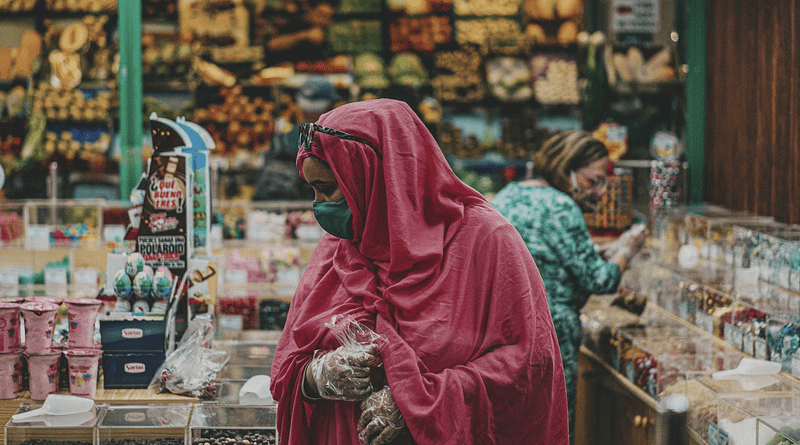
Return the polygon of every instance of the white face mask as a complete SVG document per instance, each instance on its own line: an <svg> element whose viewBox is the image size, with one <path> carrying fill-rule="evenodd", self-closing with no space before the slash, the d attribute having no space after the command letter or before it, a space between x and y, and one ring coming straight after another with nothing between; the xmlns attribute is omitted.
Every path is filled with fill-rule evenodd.
<svg viewBox="0 0 800 445"><path fill-rule="evenodd" d="M601 197L594 193L583 190L578 184L576 172L574 170L570 172L570 178L572 187L571 194L572 199L575 201L584 213L593 213L597 211L597 205L600 201Z"/></svg>

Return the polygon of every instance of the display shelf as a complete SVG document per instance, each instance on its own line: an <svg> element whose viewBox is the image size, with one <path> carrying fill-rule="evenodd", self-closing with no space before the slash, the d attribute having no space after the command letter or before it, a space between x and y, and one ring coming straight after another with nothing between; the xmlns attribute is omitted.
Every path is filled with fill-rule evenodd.
<svg viewBox="0 0 800 445"><path fill-rule="evenodd" d="M136 443L146 439L148 443L155 445L181 445L185 443L187 435L187 430L193 406L189 404L144 404L140 405L109 406L105 411L97 424L97 444L118 445L126 445Z"/></svg>

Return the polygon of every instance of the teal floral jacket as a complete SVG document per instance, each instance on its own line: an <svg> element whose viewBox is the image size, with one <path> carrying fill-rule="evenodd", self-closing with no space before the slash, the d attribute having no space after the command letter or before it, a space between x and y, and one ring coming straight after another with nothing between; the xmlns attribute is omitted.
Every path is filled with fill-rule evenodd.
<svg viewBox="0 0 800 445"><path fill-rule="evenodd" d="M605 261L595 250L579 207L569 196L551 187L523 185L512 183L504 187L491 202L511 223L521 235L535 261L543 280L552 311L568 308L579 311L590 295L613 292L619 284L621 272L616 264Z"/></svg>

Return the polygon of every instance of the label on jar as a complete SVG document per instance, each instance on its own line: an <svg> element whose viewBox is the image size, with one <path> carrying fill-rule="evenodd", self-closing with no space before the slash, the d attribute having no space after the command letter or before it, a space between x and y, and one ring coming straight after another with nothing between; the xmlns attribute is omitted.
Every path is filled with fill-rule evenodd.
<svg viewBox="0 0 800 445"><path fill-rule="evenodd" d="M657 379L653 377L653 375L648 376L647 391L653 398L658 398L658 388Z"/></svg>
<svg viewBox="0 0 800 445"><path fill-rule="evenodd" d="M681 301L679 302L678 311L678 316L682 319L686 321L688 321L689 315L689 302L685 301Z"/></svg>
<svg viewBox="0 0 800 445"><path fill-rule="evenodd" d="M735 327L729 323L725 325L723 331L724 338L727 343L741 350L741 343L737 344L735 341L734 334Z"/></svg>
<svg viewBox="0 0 800 445"><path fill-rule="evenodd" d="M742 350L747 354L753 356L755 355L754 344L754 337L752 333L746 333L743 338L743 345Z"/></svg>
<svg viewBox="0 0 800 445"><path fill-rule="evenodd" d="M769 360L768 349L766 339L757 336L754 340L754 348L755 352L754 356L759 359L764 360Z"/></svg>
<svg viewBox="0 0 800 445"><path fill-rule="evenodd" d="M19 294L19 272L15 269L10 268L8 269L0 269L0 297L17 297Z"/></svg>
<svg viewBox="0 0 800 445"><path fill-rule="evenodd" d="M718 430L717 426L715 422L709 422L707 430L707 441L712 445L718 445Z"/></svg>
<svg viewBox="0 0 800 445"><path fill-rule="evenodd" d="M791 374L796 377L800 378L800 351L799 351L793 355L791 361Z"/></svg>

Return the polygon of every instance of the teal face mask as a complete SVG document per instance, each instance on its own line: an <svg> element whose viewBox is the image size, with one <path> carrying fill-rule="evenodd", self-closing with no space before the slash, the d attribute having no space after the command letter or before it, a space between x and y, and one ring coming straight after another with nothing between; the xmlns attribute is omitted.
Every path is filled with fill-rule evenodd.
<svg viewBox="0 0 800 445"><path fill-rule="evenodd" d="M344 239L353 239L354 235L352 227L352 214L346 201L343 197L340 201L314 201L312 204L313 212L317 221L324 230L333 236Z"/></svg>

